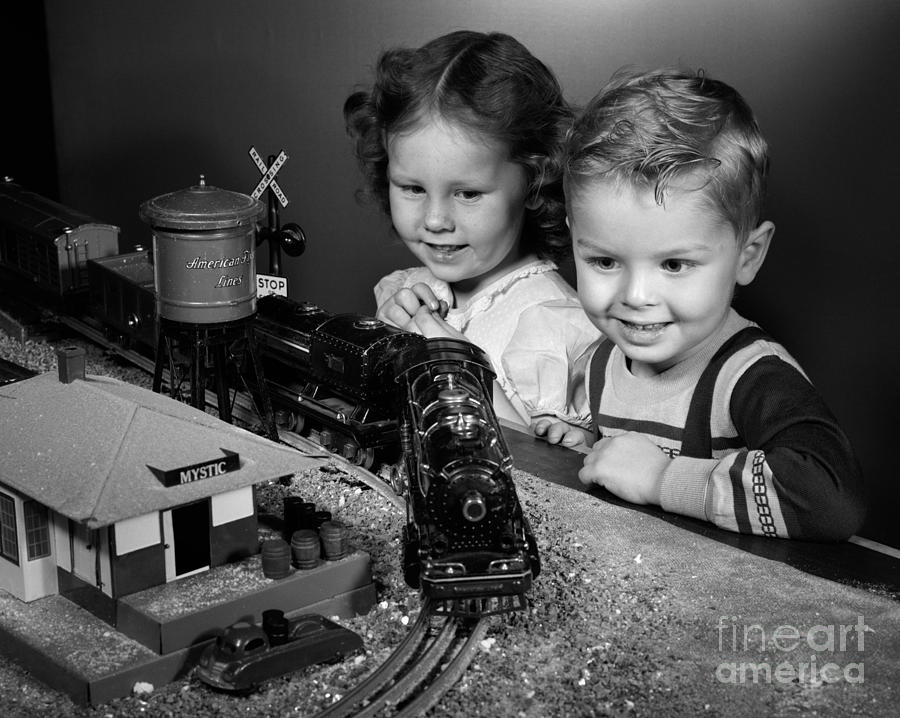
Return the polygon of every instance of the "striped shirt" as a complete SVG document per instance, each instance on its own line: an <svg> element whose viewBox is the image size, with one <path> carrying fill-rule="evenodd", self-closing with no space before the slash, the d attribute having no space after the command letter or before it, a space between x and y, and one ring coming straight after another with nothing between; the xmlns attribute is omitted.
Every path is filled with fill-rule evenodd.
<svg viewBox="0 0 900 718"><path fill-rule="evenodd" d="M860 528L864 515L862 480L850 443L822 399L794 359L758 327L732 310L722 329L702 351L659 375L639 378L629 371L624 354L607 340L598 343L592 359L588 387L595 431L599 437L639 431L657 444L672 460L662 478L661 503L664 510L706 520L731 531L774 537L814 540L844 540Z"/></svg>

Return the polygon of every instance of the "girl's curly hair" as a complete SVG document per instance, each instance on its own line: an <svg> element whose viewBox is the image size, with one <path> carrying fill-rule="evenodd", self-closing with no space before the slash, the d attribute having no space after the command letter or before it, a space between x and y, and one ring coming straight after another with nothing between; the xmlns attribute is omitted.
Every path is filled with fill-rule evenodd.
<svg viewBox="0 0 900 718"><path fill-rule="evenodd" d="M563 143L573 114L552 71L509 34L458 31L440 37L419 48L399 48L386 51L379 57L372 89L354 92L345 102L343 110L348 134L354 141L356 154L367 183L358 196L376 203L390 217L387 171L388 161L386 139L389 134L406 130L426 115L436 115L509 147L509 158L526 170L528 188L523 235L524 246L544 257L560 260L570 251L569 231L565 223L565 205L562 190Z"/></svg>

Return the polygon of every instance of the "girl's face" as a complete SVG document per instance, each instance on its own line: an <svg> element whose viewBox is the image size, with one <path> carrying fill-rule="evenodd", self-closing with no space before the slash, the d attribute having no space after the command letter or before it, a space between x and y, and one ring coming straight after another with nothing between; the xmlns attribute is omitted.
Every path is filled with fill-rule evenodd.
<svg viewBox="0 0 900 718"><path fill-rule="evenodd" d="M387 143L390 209L394 228L412 252L437 277L453 287L459 305L523 259L520 242L526 204L527 178L523 167L509 160L507 147L485 140L458 126L428 119L406 132L389 135Z"/></svg>
<svg viewBox="0 0 900 718"><path fill-rule="evenodd" d="M749 284L762 264L774 226L765 222L740 243L732 227L709 208L697 191L669 191L664 207L656 203L652 189L640 189L599 181L576 192L570 199L569 222L572 231L579 297L592 322L632 360L632 373L645 375L663 372L697 352L727 320L735 285Z"/></svg>

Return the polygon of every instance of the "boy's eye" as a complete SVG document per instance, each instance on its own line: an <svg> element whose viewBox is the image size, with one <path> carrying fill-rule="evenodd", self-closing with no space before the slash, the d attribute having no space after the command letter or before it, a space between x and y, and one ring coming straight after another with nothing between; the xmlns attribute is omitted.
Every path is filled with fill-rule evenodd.
<svg viewBox="0 0 900 718"><path fill-rule="evenodd" d="M402 185L401 188L404 193L409 194L419 194L424 193L424 188L418 185Z"/></svg>
<svg viewBox="0 0 900 718"><path fill-rule="evenodd" d="M473 190L460 190L456 192L457 196L466 201L471 201L479 198L482 194L481 192Z"/></svg>
<svg viewBox="0 0 900 718"><path fill-rule="evenodd" d="M684 271L689 264L683 260L677 259L667 259L662 262L661 266L664 271L671 273L678 273Z"/></svg>

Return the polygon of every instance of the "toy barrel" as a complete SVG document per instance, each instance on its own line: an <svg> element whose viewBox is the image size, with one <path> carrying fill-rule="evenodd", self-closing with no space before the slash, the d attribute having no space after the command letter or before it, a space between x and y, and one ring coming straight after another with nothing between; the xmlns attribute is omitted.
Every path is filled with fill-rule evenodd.
<svg viewBox="0 0 900 718"><path fill-rule="evenodd" d="M283 527L282 534L285 540L289 541L295 531L305 527L301 523L303 508L305 502L303 498L298 496L288 496L283 498Z"/></svg>
<svg viewBox="0 0 900 718"><path fill-rule="evenodd" d="M256 310L256 284L255 251L258 217L264 210L262 203L248 196L207 185L202 174L197 185L148 200L141 205L139 216L152 227L157 308L160 318L188 324L206 324L236 321L252 315Z"/></svg>
<svg viewBox="0 0 900 718"><path fill-rule="evenodd" d="M344 557L347 551L346 528L340 521L325 521L320 528L320 535L326 560L337 560Z"/></svg>
<svg viewBox="0 0 900 718"><path fill-rule="evenodd" d="M316 510L314 516L314 529L319 530L324 523L332 520L332 515L330 511L324 510Z"/></svg>
<svg viewBox="0 0 900 718"><path fill-rule="evenodd" d="M274 646L283 644L288 641L289 625L288 619L284 617L284 612L278 609L267 609L262 612L262 626L269 639L270 645Z"/></svg>
<svg viewBox="0 0 900 718"><path fill-rule="evenodd" d="M321 552L319 536L315 530L309 529L301 529L294 532L291 541L291 548L293 563L297 568L302 569L314 568L317 564Z"/></svg>
<svg viewBox="0 0 900 718"><path fill-rule="evenodd" d="M263 573L267 578L278 579L283 578L289 575L291 571L291 549L287 542L281 539L272 539L264 542L262 548L261 554Z"/></svg>

